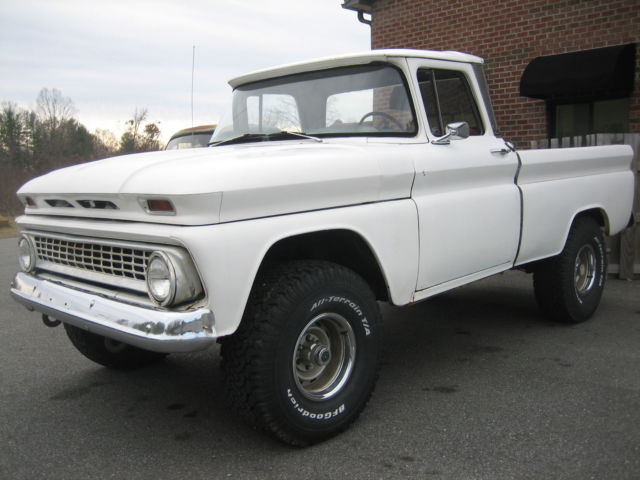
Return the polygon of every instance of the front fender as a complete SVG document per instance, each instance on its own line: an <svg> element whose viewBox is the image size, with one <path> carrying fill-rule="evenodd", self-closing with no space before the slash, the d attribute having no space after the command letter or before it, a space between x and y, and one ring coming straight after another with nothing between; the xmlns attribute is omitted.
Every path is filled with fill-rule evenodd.
<svg viewBox="0 0 640 480"><path fill-rule="evenodd" d="M253 284L259 269L269 249L278 242L287 238L323 230L350 230L360 236L370 247L378 263L388 287L391 302L400 305L409 303L415 290L418 267L418 230L416 206L410 199L273 217L201 227L190 227L179 232L182 242L189 250L204 282L208 297L209 308L214 312L216 320L216 332L221 336L232 334L239 325Z"/></svg>

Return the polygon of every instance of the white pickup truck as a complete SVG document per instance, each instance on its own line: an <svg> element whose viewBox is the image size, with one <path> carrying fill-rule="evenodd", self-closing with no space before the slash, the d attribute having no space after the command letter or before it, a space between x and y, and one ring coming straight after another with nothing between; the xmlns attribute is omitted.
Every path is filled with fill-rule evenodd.
<svg viewBox="0 0 640 480"><path fill-rule="evenodd" d="M73 345L89 359L111 368L128 369L161 359L168 353L200 350L220 341L225 387L232 404L258 426L285 442L302 446L326 439L350 426L370 398L377 377L382 336L378 300L404 306L464 284L516 267L533 273L535 294L542 311L560 321L578 323L590 317L598 306L607 274L603 235L617 233L630 224L634 179L630 166L633 151L627 145L519 152L498 135L480 58L462 53L407 50L381 50L287 65L231 79L232 105L212 136L210 148L154 152L118 157L58 170L28 182L18 192L26 213L18 219L20 271L11 285L12 296L52 326L62 322Z"/></svg>

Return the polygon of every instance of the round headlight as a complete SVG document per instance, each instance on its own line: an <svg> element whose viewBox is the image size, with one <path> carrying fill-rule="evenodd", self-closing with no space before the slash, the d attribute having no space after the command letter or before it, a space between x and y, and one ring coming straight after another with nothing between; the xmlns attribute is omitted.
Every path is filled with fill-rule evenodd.
<svg viewBox="0 0 640 480"><path fill-rule="evenodd" d="M18 256L20 267L24 272L28 272L32 271L35 267L36 259L36 254L32 244L27 237L23 236L19 239L18 247L19 251Z"/></svg>
<svg viewBox="0 0 640 480"><path fill-rule="evenodd" d="M162 252L153 252L150 257L147 265L146 276L146 282L149 295L155 302L162 306L166 306L172 302L175 296L176 288L176 279L175 270L168 256Z"/></svg>

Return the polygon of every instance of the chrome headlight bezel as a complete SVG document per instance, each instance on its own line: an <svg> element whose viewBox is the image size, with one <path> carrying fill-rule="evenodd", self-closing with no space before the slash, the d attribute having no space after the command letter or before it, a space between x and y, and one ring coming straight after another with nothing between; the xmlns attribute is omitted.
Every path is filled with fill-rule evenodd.
<svg viewBox="0 0 640 480"><path fill-rule="evenodd" d="M177 279L175 267L170 257L165 252L159 251L154 251L149 257L146 269L146 279L147 291L150 299L160 306L164 307L173 303L175 299L177 288ZM154 287L152 282L158 281L164 281L168 282L168 287L165 294L158 293L161 289L156 286ZM162 265L164 272L153 271L152 268L155 265Z"/></svg>
<svg viewBox="0 0 640 480"><path fill-rule="evenodd" d="M37 258L35 249L30 239L22 234L18 242L18 259L19 265L22 271L26 273L30 273L35 269L36 263Z"/></svg>

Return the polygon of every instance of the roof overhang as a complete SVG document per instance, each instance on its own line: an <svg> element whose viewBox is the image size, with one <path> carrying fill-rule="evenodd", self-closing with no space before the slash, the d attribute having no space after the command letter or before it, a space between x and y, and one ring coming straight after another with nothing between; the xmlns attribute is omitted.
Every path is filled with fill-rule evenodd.
<svg viewBox="0 0 640 480"><path fill-rule="evenodd" d="M375 0L343 0L342 8L348 9L356 11L360 11L368 13L372 13L372 5Z"/></svg>
<svg viewBox="0 0 640 480"><path fill-rule="evenodd" d="M473 63L483 64L483 59L473 55L452 51L436 51L409 49L380 49L357 53L323 58L309 61L294 63L249 73L229 80L229 85L233 88L249 83L263 80L306 72L323 70L340 67L367 64L374 62L388 62L394 58L405 58L409 57L424 58L456 62Z"/></svg>
<svg viewBox="0 0 640 480"><path fill-rule="evenodd" d="M589 101L594 99L617 98L629 96L634 89L636 44L621 45L534 58L524 70L520 84L520 95L538 99L562 101Z"/></svg>

